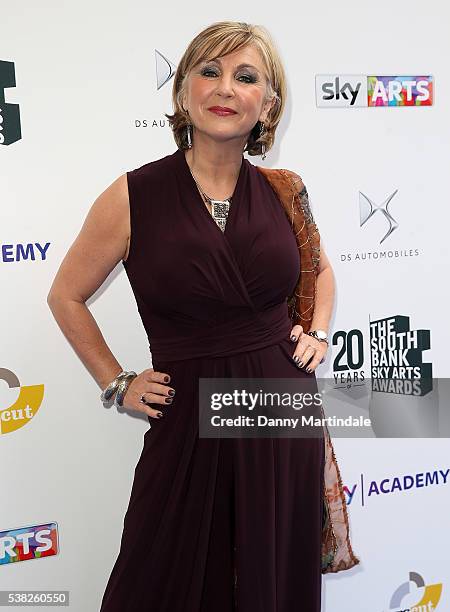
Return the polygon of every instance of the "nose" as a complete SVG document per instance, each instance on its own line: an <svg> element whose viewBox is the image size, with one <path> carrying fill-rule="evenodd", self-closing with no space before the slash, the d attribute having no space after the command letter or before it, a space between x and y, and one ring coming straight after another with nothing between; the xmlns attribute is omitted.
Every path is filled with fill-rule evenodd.
<svg viewBox="0 0 450 612"><path fill-rule="evenodd" d="M222 95L220 96L227 97L234 96L234 79L233 75L224 73L216 80L217 86L217 94Z"/></svg>

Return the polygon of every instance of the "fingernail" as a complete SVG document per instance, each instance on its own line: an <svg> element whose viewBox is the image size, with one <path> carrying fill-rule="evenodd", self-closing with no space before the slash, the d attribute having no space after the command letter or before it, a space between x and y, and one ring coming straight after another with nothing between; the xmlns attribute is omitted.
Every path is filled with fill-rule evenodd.
<svg viewBox="0 0 450 612"><path fill-rule="evenodd" d="M158 412L157 415L158 418L160 418L164 416L165 415L161 412Z"/></svg>
<svg viewBox="0 0 450 612"><path fill-rule="evenodd" d="M309 368L306 368L306 372L311 373L312 369L311 371L311 368L307 367Z"/></svg>
<svg viewBox="0 0 450 612"><path fill-rule="evenodd" d="M172 398L165 398L165 403L172 403L173 399L172 401Z"/></svg>
<svg viewBox="0 0 450 612"><path fill-rule="evenodd" d="M298 363L299 367L302 367L303 365L303 361L299 361Z"/></svg>
<svg viewBox="0 0 450 612"><path fill-rule="evenodd" d="M170 396L174 396L175 394L175 390L171 389L168 391L168 393Z"/></svg>
<svg viewBox="0 0 450 612"><path fill-rule="evenodd" d="M292 336L290 337L291 341L296 341L297 339L298 338L294 335L290 335Z"/></svg>
<svg viewBox="0 0 450 612"><path fill-rule="evenodd" d="M164 378L164 382L169 382L170 378L169 376L165 376Z"/></svg>
<svg viewBox="0 0 450 612"><path fill-rule="evenodd" d="M300 358L296 355L293 355L292 358L294 361L295 362L297 363L299 359Z"/></svg>

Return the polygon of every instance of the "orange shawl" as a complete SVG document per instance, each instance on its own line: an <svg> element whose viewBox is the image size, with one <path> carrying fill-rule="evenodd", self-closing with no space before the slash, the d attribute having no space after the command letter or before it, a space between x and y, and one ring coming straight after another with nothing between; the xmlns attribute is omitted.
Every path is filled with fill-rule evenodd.
<svg viewBox="0 0 450 612"><path fill-rule="evenodd" d="M316 292L316 284L320 261L320 235L311 211L306 188L300 176L291 171L283 169L271 169L255 166L268 181L282 204L290 222L297 241L301 262L301 269L296 288L288 300L288 309L293 325L300 324L305 332L309 331L314 312ZM338 572L352 568L360 562L353 552L349 535L349 522L345 497L339 468L328 428L326 423L324 427L325 445L324 491L324 518L322 534L322 573Z"/></svg>

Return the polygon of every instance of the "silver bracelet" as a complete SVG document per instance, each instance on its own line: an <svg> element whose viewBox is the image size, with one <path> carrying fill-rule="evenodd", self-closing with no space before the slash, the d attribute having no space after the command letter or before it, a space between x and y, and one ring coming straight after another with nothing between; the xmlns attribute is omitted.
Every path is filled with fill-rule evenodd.
<svg viewBox="0 0 450 612"><path fill-rule="evenodd" d="M123 407L123 400L131 381L138 375L134 372L130 372L124 377L122 377L119 383L116 395L114 399L114 406L119 407Z"/></svg>
<svg viewBox="0 0 450 612"><path fill-rule="evenodd" d="M100 397L101 401L104 402L109 401L115 393L122 378L130 374L137 374L131 371L129 372L122 370L115 378L103 391Z"/></svg>

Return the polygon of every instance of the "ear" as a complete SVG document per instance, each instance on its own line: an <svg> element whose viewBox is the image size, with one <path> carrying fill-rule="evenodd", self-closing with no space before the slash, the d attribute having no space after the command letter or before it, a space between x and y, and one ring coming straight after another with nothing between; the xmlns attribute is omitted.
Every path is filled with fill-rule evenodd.
<svg viewBox="0 0 450 612"><path fill-rule="evenodd" d="M275 103L276 99L277 98L273 97L265 102L258 121L265 122L266 119Z"/></svg>

